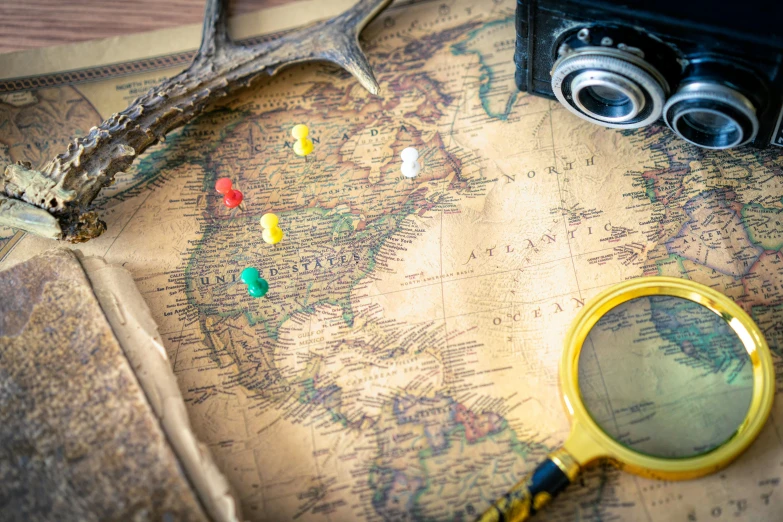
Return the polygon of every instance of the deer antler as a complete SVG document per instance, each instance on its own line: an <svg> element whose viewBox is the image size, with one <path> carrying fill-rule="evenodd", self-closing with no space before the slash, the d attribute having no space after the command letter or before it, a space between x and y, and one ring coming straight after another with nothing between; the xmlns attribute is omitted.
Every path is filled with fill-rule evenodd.
<svg viewBox="0 0 783 522"><path fill-rule="evenodd" d="M249 46L232 43L227 31L227 17L221 0L207 0L201 46L189 68L135 100L129 107L90 130L88 135L69 144L67 152L58 155L39 171L28 164L8 165L0 179L0 224L18 228L43 237L81 242L97 237L107 226L88 208L101 189L113 181L115 174L128 168L142 152L159 141L170 131L183 125L207 109L212 102L245 86L261 74L274 75L280 68L293 63L315 60L330 61L346 69L371 93L378 94L379 87L358 42L359 32L392 0L362 0L341 15L313 26L288 33L276 39Z"/></svg>

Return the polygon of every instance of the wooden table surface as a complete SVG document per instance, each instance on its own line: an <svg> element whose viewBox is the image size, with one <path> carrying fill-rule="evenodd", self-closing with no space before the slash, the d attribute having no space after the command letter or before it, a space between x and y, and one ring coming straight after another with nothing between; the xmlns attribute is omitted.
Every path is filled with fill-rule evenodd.
<svg viewBox="0 0 783 522"><path fill-rule="evenodd" d="M205 0L0 0L0 53L32 48L50 46L165 28L180 25L198 23L202 20ZM293 0L228 0L230 14L239 14L286 3Z"/></svg>

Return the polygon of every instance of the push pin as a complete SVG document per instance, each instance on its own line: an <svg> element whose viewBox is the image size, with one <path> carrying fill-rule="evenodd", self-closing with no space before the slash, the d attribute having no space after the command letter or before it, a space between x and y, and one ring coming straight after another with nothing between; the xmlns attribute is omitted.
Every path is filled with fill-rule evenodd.
<svg viewBox="0 0 783 522"><path fill-rule="evenodd" d="M313 142L307 137L309 134L309 128L303 124L299 124L294 126L291 133L293 137L297 140L294 144L293 149L295 153L300 156L306 156L313 152Z"/></svg>
<svg viewBox="0 0 783 522"><path fill-rule="evenodd" d="M215 186L216 191L224 195L223 201L226 207L230 208L234 208L240 205L243 200L243 194L238 190L232 189L232 181L228 178L224 178L217 179Z"/></svg>
<svg viewBox="0 0 783 522"><path fill-rule="evenodd" d="M406 147L401 153L402 164L401 169L402 174L408 178L416 177L420 173L421 167L418 161L419 155L417 149L410 147Z"/></svg>
<svg viewBox="0 0 783 522"><path fill-rule="evenodd" d="M263 229L262 238L267 244L277 244L283 237L283 231L278 226L278 217L274 214L268 213L261 216L260 223Z"/></svg>
<svg viewBox="0 0 783 522"><path fill-rule="evenodd" d="M257 298L263 297L268 292L269 286L268 282L260 277L259 271L255 268L251 267L246 267L241 273L240 280L247 285L247 289L250 296Z"/></svg>

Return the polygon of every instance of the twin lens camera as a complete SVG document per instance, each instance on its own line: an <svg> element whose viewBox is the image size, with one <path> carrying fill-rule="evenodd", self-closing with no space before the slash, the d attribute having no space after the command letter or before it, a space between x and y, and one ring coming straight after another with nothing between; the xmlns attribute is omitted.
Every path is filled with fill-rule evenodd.
<svg viewBox="0 0 783 522"><path fill-rule="evenodd" d="M728 149L748 144L762 148L772 145L783 146L783 29L783 2L679 0L644 1L640 0L518 0L516 15L516 83L521 90L556 99L572 113L596 124L617 129L642 128L662 119L677 136L700 147L711 149Z"/></svg>

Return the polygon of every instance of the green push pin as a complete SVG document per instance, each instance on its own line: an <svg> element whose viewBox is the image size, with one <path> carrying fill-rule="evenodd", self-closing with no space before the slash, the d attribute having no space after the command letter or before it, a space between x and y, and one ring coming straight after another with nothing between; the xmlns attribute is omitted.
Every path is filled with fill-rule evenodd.
<svg viewBox="0 0 783 522"><path fill-rule="evenodd" d="M251 267L247 267L242 272L240 276L241 281L247 285L247 289L250 296L257 298L263 297L267 292L269 288L268 282L260 277L259 271L255 268Z"/></svg>

